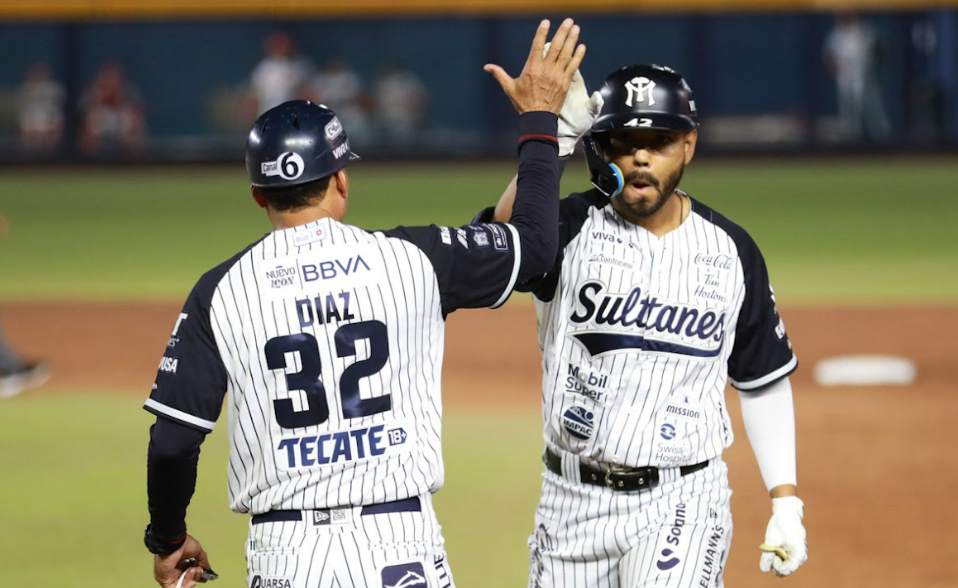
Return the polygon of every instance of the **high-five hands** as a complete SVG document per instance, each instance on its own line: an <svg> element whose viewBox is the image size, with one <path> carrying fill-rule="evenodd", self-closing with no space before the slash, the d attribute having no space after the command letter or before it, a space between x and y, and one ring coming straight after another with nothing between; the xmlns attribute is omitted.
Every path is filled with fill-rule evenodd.
<svg viewBox="0 0 958 588"><path fill-rule="evenodd" d="M547 111L558 115L562 108L573 77L577 70L586 52L585 45L577 45L580 29L571 19L565 19L556 32L548 49L544 48L550 27L549 20L544 20L540 23L532 44L528 58L520 75L516 78L510 77L499 65L486 64L483 69L492 74L499 83L519 114L531 111Z"/></svg>

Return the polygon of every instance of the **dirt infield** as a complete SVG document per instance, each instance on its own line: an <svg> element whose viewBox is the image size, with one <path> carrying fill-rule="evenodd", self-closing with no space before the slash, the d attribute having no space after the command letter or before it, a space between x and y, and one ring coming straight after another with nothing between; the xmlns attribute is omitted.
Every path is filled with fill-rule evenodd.
<svg viewBox="0 0 958 588"><path fill-rule="evenodd" d="M800 487L806 503L811 558L804 570L786 582L789 586L846 587L870 586L915 588L954 586L958 580L958 509L950 491L958 485L958 462L952 454L958 409L958 348L953 337L958 328L958 308L797 308L782 310L802 366L795 375ZM29 354L54 358L55 376L41 394L96 392L147 395L170 330L180 309L174 305L39 305L4 305L0 319L8 339ZM505 406L535 414L539 400L539 357L531 308L515 304L499 311L458 312L448 320L444 384L445 405L451 410L501 410ZM736 530L734 546L725 583L732 588L778 585L757 572L758 549L769 513L764 487L742 430L734 391L728 401L739 440L725 456L730 465ZM919 378L913 386L876 388L821 388L812 382L812 367L823 357L851 353L891 353L916 360Z"/></svg>

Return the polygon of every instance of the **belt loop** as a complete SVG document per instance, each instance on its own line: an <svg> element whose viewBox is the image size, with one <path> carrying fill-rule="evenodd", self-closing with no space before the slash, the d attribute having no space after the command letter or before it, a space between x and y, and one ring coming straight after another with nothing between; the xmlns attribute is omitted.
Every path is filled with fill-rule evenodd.
<svg viewBox="0 0 958 588"><path fill-rule="evenodd" d="M581 483L581 475L578 455L563 451L559 453L562 461L562 476L577 483Z"/></svg>
<svg viewBox="0 0 958 588"><path fill-rule="evenodd" d="M676 467L665 467L659 469L659 484L662 485L669 484L677 480L680 476L680 468Z"/></svg>

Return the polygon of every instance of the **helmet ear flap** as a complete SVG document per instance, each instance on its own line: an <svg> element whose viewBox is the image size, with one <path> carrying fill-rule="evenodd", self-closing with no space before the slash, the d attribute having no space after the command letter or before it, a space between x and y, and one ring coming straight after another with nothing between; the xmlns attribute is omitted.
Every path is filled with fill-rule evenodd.
<svg viewBox="0 0 958 588"><path fill-rule="evenodd" d="M612 198L619 194L624 187L624 177L618 166L606 162L598 144L591 135L583 138L583 145L587 162L590 172L592 185L607 197Z"/></svg>

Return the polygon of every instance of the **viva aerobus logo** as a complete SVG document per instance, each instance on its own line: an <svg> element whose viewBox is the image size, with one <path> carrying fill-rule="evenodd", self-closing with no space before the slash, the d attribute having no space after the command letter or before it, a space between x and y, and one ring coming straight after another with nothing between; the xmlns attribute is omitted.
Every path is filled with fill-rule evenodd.
<svg viewBox="0 0 958 588"><path fill-rule="evenodd" d="M676 506L675 516L675 520L665 539L666 543L676 548L680 545L681 541L682 529L686 522L686 506L683 502ZM665 547L661 552L659 560L656 563L656 567L662 571L667 571L672 569L680 563L680 559L671 548Z"/></svg>

